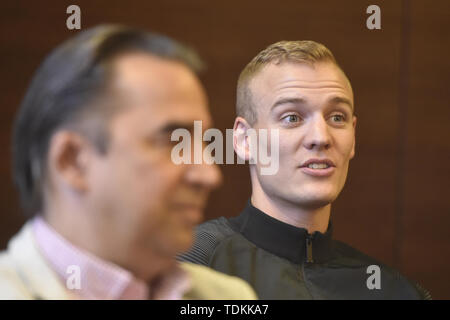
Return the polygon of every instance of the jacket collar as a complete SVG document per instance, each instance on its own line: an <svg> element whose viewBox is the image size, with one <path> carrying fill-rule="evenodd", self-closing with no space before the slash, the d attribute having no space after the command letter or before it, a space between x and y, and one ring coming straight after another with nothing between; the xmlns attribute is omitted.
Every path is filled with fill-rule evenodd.
<svg viewBox="0 0 450 320"><path fill-rule="evenodd" d="M129 271L109 261L102 259L70 242L48 224L41 215L37 215L32 221L33 225L33 234L38 247L41 254L64 283L70 282L73 275L69 272L71 267L76 266L80 272L79 287L74 291L80 298L85 299L107 300L114 299L134 299L138 300L147 299L149 294L148 290L148 286L146 282L137 278Z"/></svg>
<svg viewBox="0 0 450 320"><path fill-rule="evenodd" d="M26 298L40 300L69 300L86 299L77 294L73 294L65 285L66 281L60 277L40 251L39 245L35 238L35 234L33 231L33 221L28 221L22 228L19 233L12 238L8 244L8 252L11 256L14 268L22 283L23 292ZM191 296L202 295L202 291L199 292L197 283L192 283L190 278L198 273L202 276L202 269L199 273L197 266L191 267L185 266L185 263L179 263L159 284L159 295L153 298L176 299L186 298L187 291ZM116 299L119 297L111 297Z"/></svg>
<svg viewBox="0 0 450 320"><path fill-rule="evenodd" d="M241 233L244 237L257 246L273 254L297 264L303 263L308 261L307 256L307 248L309 240L311 240L309 251L312 253L312 263L319 263L324 262L332 258L332 252L331 248L332 242L332 230L331 219L327 230L324 234L317 231L310 235L305 228L299 228L275 219L252 205L249 199L246 207L239 216L229 219L230 224L235 231Z"/></svg>
<svg viewBox="0 0 450 320"><path fill-rule="evenodd" d="M31 221L23 226L21 230L8 244L8 249L11 254L12 260L19 276L28 292L29 298L51 300L57 299L64 300L73 298L65 288L55 272L52 271L50 267L43 258L39 252L33 235Z"/></svg>

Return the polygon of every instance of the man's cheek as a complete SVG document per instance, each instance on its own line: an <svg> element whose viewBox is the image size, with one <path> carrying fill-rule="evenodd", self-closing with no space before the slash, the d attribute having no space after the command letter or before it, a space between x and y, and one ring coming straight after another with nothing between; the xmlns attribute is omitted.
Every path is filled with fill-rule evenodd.
<svg viewBox="0 0 450 320"><path fill-rule="evenodd" d="M296 165L296 161L295 150L292 149L294 148L288 148L288 146L286 146L280 145L279 154L278 158L279 166L278 175L284 175L289 174L289 175L293 174L292 170L295 170Z"/></svg>

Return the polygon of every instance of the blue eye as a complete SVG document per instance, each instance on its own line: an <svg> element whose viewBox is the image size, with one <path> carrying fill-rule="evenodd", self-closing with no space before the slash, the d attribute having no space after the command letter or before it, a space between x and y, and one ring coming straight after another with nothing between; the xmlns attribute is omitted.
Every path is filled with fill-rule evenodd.
<svg viewBox="0 0 450 320"><path fill-rule="evenodd" d="M300 117L297 115L291 114L293 115L288 115L282 119L286 122L291 123L299 122L300 121Z"/></svg>
<svg viewBox="0 0 450 320"><path fill-rule="evenodd" d="M334 120L332 121L339 122L343 122L345 121L345 117L344 116L339 114L334 114L336 115L332 115L331 118Z"/></svg>

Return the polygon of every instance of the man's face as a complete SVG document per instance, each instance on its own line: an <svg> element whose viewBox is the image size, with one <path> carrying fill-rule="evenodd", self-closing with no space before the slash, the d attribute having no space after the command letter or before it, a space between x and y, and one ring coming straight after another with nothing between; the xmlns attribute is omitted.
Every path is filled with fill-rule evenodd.
<svg viewBox="0 0 450 320"><path fill-rule="evenodd" d="M260 71L250 83L253 99L253 105L256 106L257 118L254 128L279 129L279 172L274 175L261 175L259 170L254 171L253 177L257 179L263 191L270 199L292 204L306 208L318 208L326 205L335 200L345 183L350 159L354 157L356 119L353 115L353 96L351 87L346 77L333 63L321 62L313 65L285 62L278 65L272 64ZM319 159L318 163L326 161L328 164L306 165L311 159Z"/></svg>
<svg viewBox="0 0 450 320"><path fill-rule="evenodd" d="M209 191L218 185L221 177L218 168L212 165L175 165L171 159L171 151L174 144L170 139L171 132L177 128L192 128L194 120L203 120L203 128L207 129L211 124L205 93L195 75L182 64L142 54L129 54L117 59L112 87L119 104L123 107L110 121L108 129L109 135L109 142L106 154L97 154L89 174L90 191L89 200L94 210L97 225L102 225L101 231L103 239L110 239L110 247L129 256L129 261L157 255L171 257L178 253L189 249L192 243L194 226L201 221Z"/></svg>

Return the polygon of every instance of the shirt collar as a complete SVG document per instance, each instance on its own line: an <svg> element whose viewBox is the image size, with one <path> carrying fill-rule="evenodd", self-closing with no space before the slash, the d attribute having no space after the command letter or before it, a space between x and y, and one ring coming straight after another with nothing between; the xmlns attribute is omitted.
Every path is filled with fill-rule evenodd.
<svg viewBox="0 0 450 320"><path fill-rule="evenodd" d="M65 284L72 283L70 289L68 284L67 288L82 299L147 299L149 294L149 288L145 282L134 277L132 273L110 262L101 259L73 245L58 233L39 216L33 219L33 231L35 239L41 252L53 269ZM80 287L77 286L73 276L78 269L80 272Z"/></svg>
<svg viewBox="0 0 450 320"><path fill-rule="evenodd" d="M308 233L306 229L293 226L276 219L268 215L252 205L249 199L246 207L239 216L229 219L230 224L234 230L242 234L244 237L257 246L271 253L288 260L294 263L299 264L306 261L308 239L311 239L311 244L310 251L312 254L312 262L317 263L324 262L332 258L332 254L331 245L332 225L330 220L327 231L323 233L316 231L312 235Z"/></svg>

